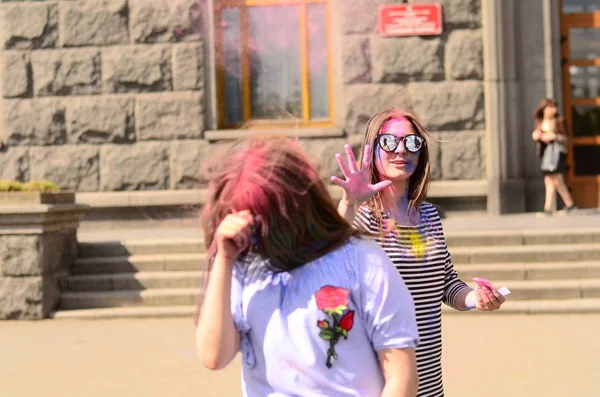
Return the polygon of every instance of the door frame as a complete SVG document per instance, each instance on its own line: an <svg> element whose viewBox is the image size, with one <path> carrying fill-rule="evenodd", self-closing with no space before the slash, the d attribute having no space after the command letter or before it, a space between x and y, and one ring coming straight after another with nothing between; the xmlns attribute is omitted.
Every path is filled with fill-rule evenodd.
<svg viewBox="0 0 600 397"><path fill-rule="evenodd" d="M576 176L574 170L574 147L600 145L600 136L590 137L574 137L572 114L572 106L589 105L600 107L600 96L589 98L572 98L570 79L570 66L595 66L600 67L600 58L580 60L570 60L569 29L574 28L600 28L600 12L564 14L562 10L562 0L559 5L561 41L561 65L563 96L563 111L569 142L569 149L567 155L568 172L566 178L575 202L582 207L600 207L600 175L590 176Z"/></svg>

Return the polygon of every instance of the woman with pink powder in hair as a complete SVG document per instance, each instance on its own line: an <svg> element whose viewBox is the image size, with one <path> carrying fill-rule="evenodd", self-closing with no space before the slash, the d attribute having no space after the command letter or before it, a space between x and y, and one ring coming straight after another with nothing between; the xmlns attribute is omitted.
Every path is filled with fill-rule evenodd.
<svg viewBox="0 0 600 397"><path fill-rule="evenodd" d="M339 214L325 186L297 143L291 139L272 137L245 140L229 149L218 161L209 177L209 198L202 215L202 223L212 267L199 309L196 331L197 348L202 364L211 369L223 369L234 359L239 350L242 354L242 387L244 396L399 397L415 396L418 384L415 355L418 338L413 301L402 279L383 250L376 243L365 238Z"/></svg>
<svg viewBox="0 0 600 397"><path fill-rule="evenodd" d="M437 211L433 205L424 201L428 189L430 169L427 139L428 135L423 125L413 113L396 108L376 113L368 122L358 165L350 146L346 145L347 162L337 153L337 159L345 179L331 177L332 181L344 189L344 194L338 208L341 215L359 229L372 235L388 255L403 278L414 299L418 326L421 340L416 352L419 377L419 396L439 397L444 395L442 379L441 355L442 351L441 328L441 302L457 310L468 310L474 307L485 312L499 309L505 299L487 280L478 280L482 285L475 291L460 280L453 266L443 233L441 221Z"/></svg>

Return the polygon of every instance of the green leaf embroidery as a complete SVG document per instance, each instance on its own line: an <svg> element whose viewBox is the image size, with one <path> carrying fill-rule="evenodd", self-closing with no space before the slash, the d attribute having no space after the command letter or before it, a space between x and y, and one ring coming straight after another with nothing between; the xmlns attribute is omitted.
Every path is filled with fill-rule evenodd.
<svg viewBox="0 0 600 397"><path fill-rule="evenodd" d="M341 316L347 308L346 306L339 306L338 308L334 309L334 311L333 312Z"/></svg>
<svg viewBox="0 0 600 397"><path fill-rule="evenodd" d="M319 335L322 339L327 340L331 340L333 337L334 336L332 331L325 329L321 331Z"/></svg>

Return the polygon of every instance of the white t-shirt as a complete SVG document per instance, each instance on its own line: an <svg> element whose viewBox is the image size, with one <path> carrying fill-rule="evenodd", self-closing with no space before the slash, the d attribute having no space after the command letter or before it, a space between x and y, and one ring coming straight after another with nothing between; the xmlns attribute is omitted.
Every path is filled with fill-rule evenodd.
<svg viewBox="0 0 600 397"><path fill-rule="evenodd" d="M262 259L256 258L244 264L238 263L234 269L232 284L232 312L235 324L241 334L241 351L243 355L242 386L244 396L254 397L275 396L321 396L325 397L350 396L380 396L384 386L384 380L376 351L392 348L416 348L419 339L413 300L402 279L388 257L378 244L370 240L354 238L339 249L289 272L275 273L269 271Z"/></svg>

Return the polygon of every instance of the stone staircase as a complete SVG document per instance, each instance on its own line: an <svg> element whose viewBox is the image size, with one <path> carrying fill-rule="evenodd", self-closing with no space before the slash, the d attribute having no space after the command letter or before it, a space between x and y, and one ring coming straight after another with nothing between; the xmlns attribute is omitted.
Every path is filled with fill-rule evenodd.
<svg viewBox="0 0 600 397"><path fill-rule="evenodd" d="M482 277L493 281L497 287L506 286L513 292L500 313L587 312L600 312L600 227L583 229L540 229L529 231L471 231L447 233L447 240L455 266L463 280L472 285L471 277ZM198 237L178 238L156 238L110 242L85 242L80 244L80 256L70 276L64 279L61 305L53 318L104 318L127 317L191 316L194 312L199 286L203 280L206 257L202 239ZM457 313L445 307L444 313Z"/></svg>

